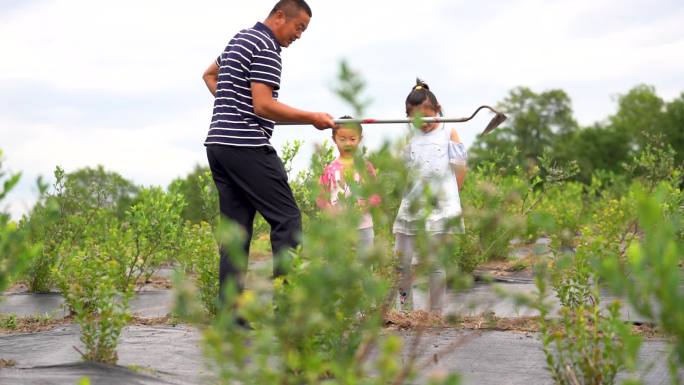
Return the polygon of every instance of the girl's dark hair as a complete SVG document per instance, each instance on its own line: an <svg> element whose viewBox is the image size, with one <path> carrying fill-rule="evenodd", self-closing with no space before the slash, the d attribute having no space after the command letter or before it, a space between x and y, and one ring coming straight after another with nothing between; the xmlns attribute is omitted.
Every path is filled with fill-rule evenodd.
<svg viewBox="0 0 684 385"><path fill-rule="evenodd" d="M356 129L359 133L361 136L363 132L363 129L360 123L346 123L344 124L339 124L332 128L333 132L332 133L333 137L335 136L339 128L349 128ZM353 117L348 115L344 115L339 118L340 119L353 119Z"/></svg>
<svg viewBox="0 0 684 385"><path fill-rule="evenodd" d="M436 97L432 91L430 91L429 87L424 81L419 78L416 78L416 85L412 89L405 101L406 111L407 116L410 115L410 110L422 104L427 100L433 109L438 112L441 112L441 107Z"/></svg>

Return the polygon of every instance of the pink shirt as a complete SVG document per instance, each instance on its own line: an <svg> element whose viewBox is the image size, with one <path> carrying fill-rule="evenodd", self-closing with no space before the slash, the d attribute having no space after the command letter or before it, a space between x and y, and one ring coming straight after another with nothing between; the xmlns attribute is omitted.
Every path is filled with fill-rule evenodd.
<svg viewBox="0 0 684 385"><path fill-rule="evenodd" d="M344 196L350 196L351 190L344 180L344 163L338 158L326 166L323 173L319 179L319 183L326 192L330 194L330 204L334 206L338 201L339 194L344 194ZM367 211L363 214L359 229L372 228L373 224L371 215ZM372 164L367 161L368 173L374 177L376 176L376 171ZM353 178L356 183L361 183L361 177L358 172L354 172ZM377 204L378 197L374 196L368 199L370 204Z"/></svg>

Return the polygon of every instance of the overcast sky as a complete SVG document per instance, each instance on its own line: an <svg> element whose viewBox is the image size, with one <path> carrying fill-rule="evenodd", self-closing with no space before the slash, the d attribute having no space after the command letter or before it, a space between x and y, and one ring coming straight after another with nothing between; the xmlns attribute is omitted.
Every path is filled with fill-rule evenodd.
<svg viewBox="0 0 684 385"><path fill-rule="evenodd" d="M263 20L275 1L67 0L0 0L0 147L4 151L5 167L24 174L19 188L3 203L16 217L29 208L36 196L34 184L37 175L49 177L57 164L69 171L100 164L141 185L167 185L173 178L187 174L197 164L207 164L203 144L214 101L202 82L201 74L238 30ZM578 121L586 126L615 112L615 96L640 83L655 85L657 93L668 101L684 91L684 3L680 0L584 0L562 1L521 0L467 1L463 0L381 1L339 1L309 0L314 15L303 38L284 50L280 100L299 108L326 111L337 117L351 111L330 92L340 59L344 58L368 80L367 95L373 99L367 115L374 117L402 117L404 110L403 102L417 75L428 81L449 116L465 116L480 104L493 104L505 97L510 89L523 84L538 92L553 88L562 88L571 96ZM298 167L305 165L314 143L323 141L331 134L305 126L277 128L272 141L276 148L294 138L307 140ZM366 126L366 145L372 148L406 128L394 126ZM470 144L489 118L484 115L471 124L458 126L465 143Z"/></svg>

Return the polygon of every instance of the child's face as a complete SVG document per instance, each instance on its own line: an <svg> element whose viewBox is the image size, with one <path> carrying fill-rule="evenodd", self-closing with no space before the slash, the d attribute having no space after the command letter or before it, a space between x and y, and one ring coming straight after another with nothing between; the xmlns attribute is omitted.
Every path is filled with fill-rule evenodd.
<svg viewBox="0 0 684 385"><path fill-rule="evenodd" d="M418 106L412 108L409 112L410 112L409 117L414 118L418 116L425 117L434 117L438 115L439 111L435 109L430 102L426 100L425 102ZM424 123L419 127L423 132L428 132L433 130L439 126L439 123Z"/></svg>
<svg viewBox="0 0 684 385"><path fill-rule="evenodd" d="M354 128L344 127L339 127L333 135L333 139L339 151L341 157L352 157L356 151L361 140L362 136L358 130Z"/></svg>

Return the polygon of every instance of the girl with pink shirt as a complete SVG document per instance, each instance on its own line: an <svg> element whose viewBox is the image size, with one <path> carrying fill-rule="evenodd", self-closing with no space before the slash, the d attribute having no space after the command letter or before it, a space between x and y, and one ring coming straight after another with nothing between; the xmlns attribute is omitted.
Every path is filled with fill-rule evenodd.
<svg viewBox="0 0 684 385"><path fill-rule="evenodd" d="M343 124L333 128L332 138L339 152L339 157L326 166L319 180L322 190L317 200L317 206L323 210L335 212L341 195L348 198L351 194L350 183L363 183L361 173L354 169L355 165L354 158L359 145L362 139L362 126L358 124ZM363 250L372 247L374 238L373 221L369 212L365 208L358 227L359 231L359 248ZM375 206L379 203L380 199L378 195L373 195L368 200L367 204ZM370 162L366 161L369 175L376 177L376 171ZM359 198L359 206L366 207L366 201ZM341 119L352 119L348 115Z"/></svg>

